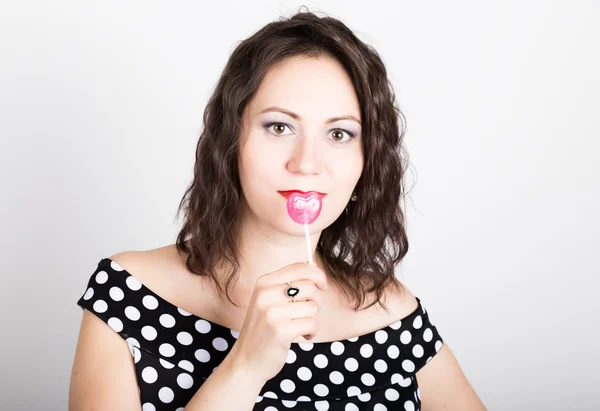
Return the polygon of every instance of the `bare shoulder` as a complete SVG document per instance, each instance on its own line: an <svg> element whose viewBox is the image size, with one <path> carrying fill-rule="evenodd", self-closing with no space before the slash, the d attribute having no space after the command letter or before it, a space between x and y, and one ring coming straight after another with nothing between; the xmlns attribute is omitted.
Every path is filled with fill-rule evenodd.
<svg viewBox="0 0 600 411"><path fill-rule="evenodd" d="M109 257L153 292L172 304L198 316L210 315L214 293L210 287L206 278L189 272L186 267L183 259L178 253L173 244L159 248L141 251L128 251L120 252Z"/></svg>
<svg viewBox="0 0 600 411"><path fill-rule="evenodd" d="M447 342L445 341L439 351L433 356L431 360L416 373L417 381L419 387L423 411L453 410L480 411L486 411L487 409L479 398L463 372L457 360Z"/></svg>
<svg viewBox="0 0 600 411"><path fill-rule="evenodd" d="M109 257L113 261L117 263L129 273L139 280L153 291L156 287L160 292L164 288L160 280L170 277L166 275L160 275L158 274L168 272L172 276L174 272L169 266L168 255L166 248L159 248L143 251L126 251L120 252Z"/></svg>
<svg viewBox="0 0 600 411"><path fill-rule="evenodd" d="M82 316L76 348L71 371L68 404L69 410L95 409L106 409L139 410L141 407L134 360L126 341L95 313L85 309ZM141 266L138 252L124 252L111 257L116 262L137 271Z"/></svg>
<svg viewBox="0 0 600 411"><path fill-rule="evenodd" d="M397 288L393 287L388 287L383 297L382 302L388 310L386 311L378 305L375 305L378 314L387 317L388 324L406 317L415 311L418 307L418 302L415 296L412 292L406 285L399 283L400 287Z"/></svg>

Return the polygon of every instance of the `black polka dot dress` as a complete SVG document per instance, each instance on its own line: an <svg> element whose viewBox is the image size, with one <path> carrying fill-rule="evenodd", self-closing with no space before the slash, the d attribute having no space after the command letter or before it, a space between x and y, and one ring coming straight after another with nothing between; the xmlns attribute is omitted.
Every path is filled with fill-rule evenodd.
<svg viewBox="0 0 600 411"><path fill-rule="evenodd" d="M428 363L441 348L443 341L418 298L418 307L411 314L379 330L360 336L334 342L292 343L286 362L281 371L264 385L252 409L264 411L300 410L337 411L368 410L382 411L387 410L419 411L421 404L416 372ZM181 411L212 372L229 353L240 333L184 311L150 290L117 263L108 258L103 258L90 278L85 292L77 304L100 318L126 341L133 357L143 411L168 410Z"/></svg>

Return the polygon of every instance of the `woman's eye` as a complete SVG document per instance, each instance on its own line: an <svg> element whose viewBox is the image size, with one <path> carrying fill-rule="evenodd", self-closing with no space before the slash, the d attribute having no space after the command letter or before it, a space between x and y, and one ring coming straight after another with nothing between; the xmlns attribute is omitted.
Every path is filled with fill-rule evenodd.
<svg viewBox="0 0 600 411"><path fill-rule="evenodd" d="M329 134L332 136L331 138L334 142L342 144L349 143L357 135L347 130L338 128L339 129L330 130ZM264 128L272 134L279 136L288 135L283 133L286 128L292 129L287 123L273 122L265 125L264 124ZM344 140L344 133L350 138Z"/></svg>
<svg viewBox="0 0 600 411"><path fill-rule="evenodd" d="M265 129L269 130L272 126L274 130L270 132L276 135L284 135L283 132L287 126L288 129L289 127L287 124L283 123L270 123L266 125L265 124Z"/></svg>

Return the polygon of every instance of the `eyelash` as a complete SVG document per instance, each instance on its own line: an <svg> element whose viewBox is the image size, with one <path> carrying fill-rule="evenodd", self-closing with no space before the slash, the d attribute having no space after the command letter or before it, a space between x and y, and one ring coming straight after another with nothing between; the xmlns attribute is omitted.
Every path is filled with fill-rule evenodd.
<svg viewBox="0 0 600 411"><path fill-rule="evenodd" d="M333 140L335 142L339 144L346 144L351 142L356 136L356 134L351 132L348 130L341 128L336 128L328 131L332 132L330 131L335 131L337 130L345 132L350 138L346 141L342 142ZM290 129L292 129L290 125L286 123L282 122L271 122L264 125L263 126L264 129L268 131L269 128L274 125L283 125L289 128ZM272 134L277 136L281 136L274 133L270 132Z"/></svg>

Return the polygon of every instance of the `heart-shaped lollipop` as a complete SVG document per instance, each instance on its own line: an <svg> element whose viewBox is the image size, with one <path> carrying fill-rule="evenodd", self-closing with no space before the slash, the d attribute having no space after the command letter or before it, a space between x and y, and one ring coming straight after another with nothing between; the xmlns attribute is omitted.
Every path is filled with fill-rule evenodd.
<svg viewBox="0 0 600 411"><path fill-rule="evenodd" d="M290 194L287 200L287 210L290 217L298 224L311 224L317 219L320 214L322 207L322 200L320 195L315 192L301 193L295 192Z"/></svg>

